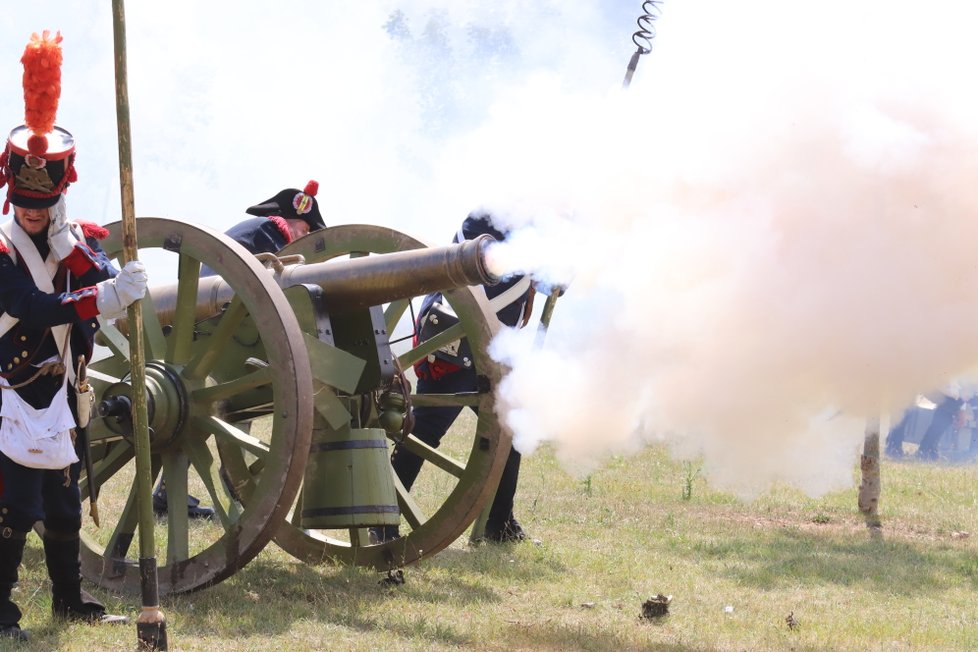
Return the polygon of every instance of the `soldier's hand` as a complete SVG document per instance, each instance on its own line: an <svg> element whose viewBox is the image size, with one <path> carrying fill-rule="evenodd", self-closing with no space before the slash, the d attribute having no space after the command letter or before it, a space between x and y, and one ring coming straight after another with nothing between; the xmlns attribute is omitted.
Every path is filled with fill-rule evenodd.
<svg viewBox="0 0 978 652"><path fill-rule="evenodd" d="M77 240L71 231L67 216L66 206L63 194L56 204L49 209L50 222L48 232L48 236L50 247L56 258L60 261L68 257L74 248Z"/></svg>
<svg viewBox="0 0 978 652"><path fill-rule="evenodd" d="M141 261L135 260L127 263L116 278L116 289L122 302L127 307L136 300L143 298L147 289L148 277L145 266Z"/></svg>
<svg viewBox="0 0 978 652"><path fill-rule="evenodd" d="M144 264L139 261L129 261L116 277L97 284L98 291L96 302L100 314L109 319L120 317L125 313L127 307L135 301L142 298L146 293L148 278Z"/></svg>

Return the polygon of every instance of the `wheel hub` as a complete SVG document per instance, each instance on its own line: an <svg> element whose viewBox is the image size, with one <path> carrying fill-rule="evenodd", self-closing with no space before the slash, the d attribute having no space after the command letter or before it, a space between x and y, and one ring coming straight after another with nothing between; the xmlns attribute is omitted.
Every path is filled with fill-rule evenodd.
<svg viewBox="0 0 978 652"><path fill-rule="evenodd" d="M152 452L159 452L174 444L182 433L187 422L189 406L187 390L177 370L163 362L153 361L146 364L145 379L147 398L147 414ZM132 417L133 392L130 374L106 390L98 407L100 416L104 417L108 429L131 440L133 436Z"/></svg>

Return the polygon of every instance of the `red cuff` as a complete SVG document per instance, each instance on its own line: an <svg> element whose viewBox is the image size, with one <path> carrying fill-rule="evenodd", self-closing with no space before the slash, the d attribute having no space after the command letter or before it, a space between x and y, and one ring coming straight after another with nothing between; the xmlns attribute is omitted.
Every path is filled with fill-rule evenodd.
<svg viewBox="0 0 978 652"><path fill-rule="evenodd" d="M98 268L95 258L95 254L87 244L83 242L78 242L67 257L61 262L69 271L73 275L77 278L82 276L93 268Z"/></svg>
<svg viewBox="0 0 978 652"><path fill-rule="evenodd" d="M75 310L81 319L90 319L96 317L99 313L96 300L97 292L90 297L87 297L79 301L75 302Z"/></svg>
<svg viewBox="0 0 978 652"><path fill-rule="evenodd" d="M72 292L62 294L61 305L72 304L78 316L82 319L89 319L98 315L97 299L98 291L97 286L91 286Z"/></svg>

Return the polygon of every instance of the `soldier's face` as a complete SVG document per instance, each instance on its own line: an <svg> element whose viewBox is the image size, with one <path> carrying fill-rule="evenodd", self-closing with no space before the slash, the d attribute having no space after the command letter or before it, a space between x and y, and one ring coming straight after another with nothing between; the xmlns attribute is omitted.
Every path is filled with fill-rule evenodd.
<svg viewBox="0 0 978 652"><path fill-rule="evenodd" d="M50 218L48 208L25 208L14 206L15 217L17 222L25 232L31 235L36 235L45 231L48 227L50 223Z"/></svg>
<svg viewBox="0 0 978 652"><path fill-rule="evenodd" d="M297 219L286 219L293 240L297 239L306 235L309 233L309 225L305 220Z"/></svg>

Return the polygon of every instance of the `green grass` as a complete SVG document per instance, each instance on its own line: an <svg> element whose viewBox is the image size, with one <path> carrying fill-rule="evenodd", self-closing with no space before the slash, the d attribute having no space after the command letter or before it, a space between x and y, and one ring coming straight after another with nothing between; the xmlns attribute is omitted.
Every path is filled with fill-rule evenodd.
<svg viewBox="0 0 978 652"><path fill-rule="evenodd" d="M525 458L517 504L518 517L540 544L468 547L464 538L432 559L407 568L403 586L382 586L382 574L353 568L313 567L300 564L272 545L242 571L220 585L196 593L163 599L171 650L460 650L841 650L975 650L978 643L978 468L883 463L882 538L871 538L857 509L855 488L816 500L782 488L749 504L710 489L692 466L673 461L654 447L635 457L614 459L585 479L567 475L547 450ZM50 600L39 541L32 534L17 596L35 640L21 650L134 650L136 627L107 628L54 624L49 619ZM652 622L640 618L642 602L658 593L673 595L669 616ZM95 590L113 609L135 616L139 598L123 598ZM797 625L790 629L785 619L791 613Z"/></svg>

